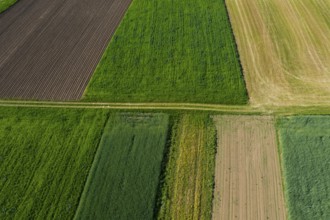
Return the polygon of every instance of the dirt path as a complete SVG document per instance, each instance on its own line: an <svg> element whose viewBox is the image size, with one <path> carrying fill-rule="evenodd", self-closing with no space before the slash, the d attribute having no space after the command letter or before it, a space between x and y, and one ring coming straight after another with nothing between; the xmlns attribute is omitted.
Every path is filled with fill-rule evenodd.
<svg viewBox="0 0 330 220"><path fill-rule="evenodd" d="M130 4L131 0L57 0L21 0L0 16L0 97L5 99L9 98L43 100L76 100L81 97L110 39Z"/></svg>
<svg viewBox="0 0 330 220"><path fill-rule="evenodd" d="M232 219L257 220L274 219L278 220L282 219L286 219L286 212L282 187L280 166L276 143L276 135L272 116L217 116L214 118L218 131L218 149L216 161L215 187L213 209L213 219L217 219L228 220Z"/></svg>

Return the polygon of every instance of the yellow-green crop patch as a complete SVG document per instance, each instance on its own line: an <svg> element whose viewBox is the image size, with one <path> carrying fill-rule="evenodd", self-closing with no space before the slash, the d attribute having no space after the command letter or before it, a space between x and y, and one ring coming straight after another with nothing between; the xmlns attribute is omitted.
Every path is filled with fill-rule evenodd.
<svg viewBox="0 0 330 220"><path fill-rule="evenodd" d="M215 157L216 147L216 131L212 121L207 114L185 114L179 117L174 124L172 134L172 140L168 158L168 163L166 168L164 185L162 188L162 195L160 209L157 219L211 219L212 211L212 198L214 182Z"/></svg>

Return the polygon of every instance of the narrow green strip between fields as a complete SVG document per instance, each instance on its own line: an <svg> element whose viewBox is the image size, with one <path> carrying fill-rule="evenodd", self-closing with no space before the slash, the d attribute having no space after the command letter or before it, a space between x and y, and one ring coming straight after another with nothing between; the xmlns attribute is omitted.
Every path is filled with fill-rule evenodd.
<svg viewBox="0 0 330 220"><path fill-rule="evenodd" d="M83 194L80 203L75 219L145 219L143 220L153 219L162 161L167 138L168 128L168 116L164 114L112 114L105 128L99 148Z"/></svg>
<svg viewBox="0 0 330 220"><path fill-rule="evenodd" d="M214 180L216 141L216 131L211 119L205 114L200 114L184 114L179 117L174 124L172 132L171 145L168 157L168 163L166 167L165 178L162 193L160 209L157 219L211 219L212 211L212 204Z"/></svg>

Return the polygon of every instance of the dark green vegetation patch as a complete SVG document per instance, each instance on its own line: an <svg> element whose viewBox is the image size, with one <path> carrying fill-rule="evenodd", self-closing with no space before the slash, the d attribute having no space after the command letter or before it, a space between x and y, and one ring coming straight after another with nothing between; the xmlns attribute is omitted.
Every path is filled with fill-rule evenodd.
<svg viewBox="0 0 330 220"><path fill-rule="evenodd" d="M0 0L0 13L4 11L12 5L18 1L16 0Z"/></svg>
<svg viewBox="0 0 330 220"><path fill-rule="evenodd" d="M89 101L128 102L185 102L206 103L243 104L247 103L247 95L230 24L223 0L183 0L179 1L165 0L134 0L99 64L86 92L84 100Z"/></svg>
<svg viewBox="0 0 330 220"><path fill-rule="evenodd" d="M292 219L330 219L330 141L330 117L322 116L309 116L304 117L291 117L280 119L278 123L279 133L279 138L282 154L284 172L286 197L288 204L289 217Z"/></svg>
<svg viewBox="0 0 330 220"><path fill-rule="evenodd" d="M168 124L168 116L161 114L124 114L120 115L112 115L107 124L97 153L77 212L76 219L153 219L162 161L167 138Z"/></svg>
<svg viewBox="0 0 330 220"><path fill-rule="evenodd" d="M0 108L0 219L72 219L74 215L97 148L107 116L107 112L100 110L78 110L56 109Z"/></svg>

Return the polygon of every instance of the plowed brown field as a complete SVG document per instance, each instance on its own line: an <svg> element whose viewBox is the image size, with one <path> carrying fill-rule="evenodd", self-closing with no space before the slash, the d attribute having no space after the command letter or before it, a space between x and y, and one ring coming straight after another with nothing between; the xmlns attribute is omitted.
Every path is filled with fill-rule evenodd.
<svg viewBox="0 0 330 220"><path fill-rule="evenodd" d="M272 117L266 116L216 116L215 120L218 132L218 150L216 160L215 189L214 193L213 214L213 219L221 219L225 220L236 219L253 220L260 219L286 219L286 213L279 160L276 143L276 134Z"/></svg>
<svg viewBox="0 0 330 220"><path fill-rule="evenodd" d="M0 15L0 99L10 98L48 100L75 100L81 97L95 68L99 61L106 46L132 0L52 0L21 0L7 11Z"/></svg>

